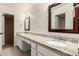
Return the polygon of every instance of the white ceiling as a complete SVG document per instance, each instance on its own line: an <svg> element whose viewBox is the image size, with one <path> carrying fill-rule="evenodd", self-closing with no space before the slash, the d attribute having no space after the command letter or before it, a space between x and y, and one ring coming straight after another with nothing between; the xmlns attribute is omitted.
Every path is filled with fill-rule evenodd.
<svg viewBox="0 0 79 59"><path fill-rule="evenodd" d="M41 4L39 3L0 3L2 5L4 5L10 7L20 7L30 5Z"/></svg>
<svg viewBox="0 0 79 59"><path fill-rule="evenodd" d="M18 11L22 11L27 12L25 11L32 10L30 9L36 6L36 5L45 4L43 3L0 3L0 5L2 5L12 8L14 8Z"/></svg>
<svg viewBox="0 0 79 59"><path fill-rule="evenodd" d="M21 7L25 4L21 3L0 3L2 5L15 8Z"/></svg>

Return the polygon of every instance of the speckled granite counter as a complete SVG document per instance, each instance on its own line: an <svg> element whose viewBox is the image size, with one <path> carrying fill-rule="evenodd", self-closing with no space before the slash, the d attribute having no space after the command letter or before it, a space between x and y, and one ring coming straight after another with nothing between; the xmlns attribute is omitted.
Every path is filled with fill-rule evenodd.
<svg viewBox="0 0 79 59"><path fill-rule="evenodd" d="M53 38L51 38L43 36L33 34L29 33L17 33L17 35L19 35L25 38L29 38L29 40L31 40L44 45L50 47L48 48L56 49L63 52L74 56L75 55L79 55L79 50L78 52L79 48L79 44L78 43L74 43L66 41L60 41L65 44L67 45L62 47L61 46L57 46L49 44L45 41L50 40L52 40L57 41Z"/></svg>

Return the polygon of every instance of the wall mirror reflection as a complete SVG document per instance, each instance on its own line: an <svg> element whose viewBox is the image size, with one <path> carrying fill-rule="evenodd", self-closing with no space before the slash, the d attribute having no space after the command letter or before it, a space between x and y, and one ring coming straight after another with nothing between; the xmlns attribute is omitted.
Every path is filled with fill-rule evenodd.
<svg viewBox="0 0 79 59"><path fill-rule="evenodd" d="M55 19L54 23L55 21L55 26L52 28L57 29L64 29L65 27L65 13L60 13L62 14L55 15Z"/></svg>

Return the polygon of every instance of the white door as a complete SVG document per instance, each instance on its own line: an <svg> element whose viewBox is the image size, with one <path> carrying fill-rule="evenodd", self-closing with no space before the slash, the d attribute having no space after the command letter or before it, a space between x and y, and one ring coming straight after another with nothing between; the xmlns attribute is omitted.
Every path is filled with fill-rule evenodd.
<svg viewBox="0 0 79 59"><path fill-rule="evenodd" d="M2 16L2 12L0 10L0 54L1 56L2 48L2 44L3 32L3 23Z"/></svg>
<svg viewBox="0 0 79 59"><path fill-rule="evenodd" d="M4 35L0 34L0 54L1 56L2 48L2 36Z"/></svg>

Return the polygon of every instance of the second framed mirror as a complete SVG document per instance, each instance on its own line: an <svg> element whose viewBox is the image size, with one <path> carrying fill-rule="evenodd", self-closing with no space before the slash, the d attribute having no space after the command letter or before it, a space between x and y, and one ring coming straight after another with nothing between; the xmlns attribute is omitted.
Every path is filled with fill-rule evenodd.
<svg viewBox="0 0 79 59"><path fill-rule="evenodd" d="M78 28L79 22L79 10L78 3L55 3L49 6L49 12L48 25L49 23L48 27L48 31L51 32L59 32L72 33L78 33L79 31L79 26Z"/></svg>

